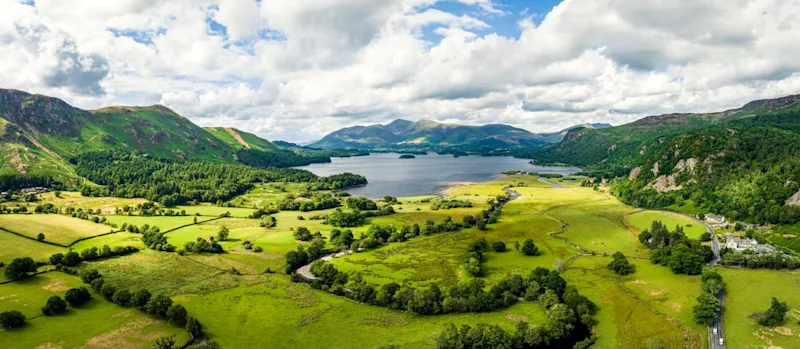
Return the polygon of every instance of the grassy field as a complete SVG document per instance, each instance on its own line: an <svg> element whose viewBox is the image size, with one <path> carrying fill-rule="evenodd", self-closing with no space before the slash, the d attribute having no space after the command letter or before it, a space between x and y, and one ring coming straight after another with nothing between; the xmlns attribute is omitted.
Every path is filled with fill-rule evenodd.
<svg viewBox="0 0 800 349"><path fill-rule="evenodd" d="M107 220L120 226L124 223L132 224L140 227L146 224L159 227L162 232L168 230L188 224L192 224L195 218L194 216L156 216L152 217L144 216L132 216L118 215L116 216L107 216ZM197 221L201 222L210 218L197 217Z"/></svg>
<svg viewBox="0 0 800 349"><path fill-rule="evenodd" d="M483 265L489 286L511 273L526 273L537 266L563 266L565 278L599 306L596 348L646 348L661 345L666 348L705 348L705 327L694 324L690 311L700 290L699 278L672 274L669 269L647 262L648 251L636 242L640 227L650 226L648 220L657 219L670 225L685 224L688 235L694 234L692 221L663 212L639 211L621 203L604 192L581 187L575 182L557 180L568 188L555 188L530 176L511 176L491 182L451 188L445 192L452 198L472 201L474 207L431 211L430 197L401 198L392 216L370 218L365 225L352 229L356 237L371 224L422 224L429 219L440 223L447 215L458 221L465 215L474 215L487 208L486 201L509 187L523 196L506 204L498 221L483 232L475 228L415 238L403 243L390 243L378 249L338 257L331 262L343 271L360 271L366 280L377 285L394 282L423 286L435 281L446 287L468 278L460 262L469 243L477 238L506 242L508 252L486 252ZM81 270L97 269L109 283L134 290L144 286L154 293L166 293L188 308L204 325L210 336L224 347L314 347L322 343L331 348L375 348L393 343L402 348L430 348L444 323L471 324L482 322L496 323L510 330L520 319L540 325L547 321L539 304L525 302L497 312L425 317L360 304L291 282L287 275L263 273L266 269L283 270L284 254L302 244L292 238L292 230L302 226L327 237L334 228L310 217L328 214L333 210L309 212L281 212L274 215L278 226L269 229L260 227L257 220L245 219L253 210L246 208L234 209L212 206L178 207L190 214L200 213L200 223L169 232L166 239L178 248L199 237L215 236L223 225L230 230L229 240L221 242L226 252L218 255L169 253L143 250L135 254L82 264ZM143 318L110 323L64 347L79 345L113 327L132 336L127 340L133 348L148 346L141 339L169 328L154 322L138 332L130 324L155 319ZM163 231L194 222L195 216L174 217L107 216L115 224L156 225ZM261 185L257 189L231 201L245 208L275 202L287 194L273 185ZM140 235L124 232L84 241L73 246L78 250L89 247L131 245L143 248ZM637 268L636 274L622 277L607 271L608 255L621 250ZM44 243L0 235L19 250L14 253L50 255ZM524 256L514 251L514 242L532 238L542 253L538 256ZM744 327L743 337L755 331L731 319L728 334ZM243 248L245 239L265 250L259 253ZM201 223L205 220L230 210L233 217ZM750 292L751 285L736 286L729 283L731 292ZM108 313L117 306L97 300L97 304L110 307ZM794 341L775 342L791 348ZM0 296L20 293L0 290ZM733 299L730 307L742 308ZM758 308L768 306L768 297ZM20 285L27 289L36 285Z"/></svg>
<svg viewBox="0 0 800 349"><path fill-rule="evenodd" d="M312 290L308 285L294 284L279 276L270 276L257 284L201 295L187 295L176 297L177 301L185 305L191 314L196 314L209 333L225 348L261 347L267 345L271 348L305 348L320 347L322 342L327 348L375 348L391 344L404 348L430 348L434 346L433 336L447 323L462 324L473 324L481 322L496 323L511 331L517 321L525 320L534 323L545 323L544 310L537 303L522 303L500 311L481 314L466 314L425 317L359 304L343 298Z"/></svg>
<svg viewBox="0 0 800 349"><path fill-rule="evenodd" d="M50 203L59 207L70 207L96 210L99 209L105 214L114 214L116 209L128 206L134 207L148 201L144 199L129 199L123 198L101 197L82 196L79 192L66 192L61 192L60 197L56 197L55 192L46 193L38 195L41 203Z"/></svg>
<svg viewBox="0 0 800 349"><path fill-rule="evenodd" d="M800 348L800 326L798 322L800 318L800 295L797 291L800 287L800 272L736 269L723 269L721 273L727 286L727 296L725 306L724 319L726 339L732 348L757 348ZM772 296L787 303L790 309L786 316L784 325L779 327L771 328L760 326L752 316L755 313L764 312L769 308Z"/></svg>
<svg viewBox="0 0 800 349"><path fill-rule="evenodd" d="M675 229L676 226L682 226L687 237L694 239L699 239L700 235L706 232L705 228L701 223L689 218L674 213L661 211L643 211L626 216L627 222L637 230L642 231L646 229L649 229L653 221L660 221L666 225L671 230Z"/></svg>
<svg viewBox="0 0 800 349"><path fill-rule="evenodd" d="M0 251L0 262L7 264L11 262L14 258L25 257L30 257L37 261L47 261L49 257L53 254L66 251L66 248L56 246L42 243L18 236L4 231L0 231L0 243L3 247Z"/></svg>
<svg viewBox="0 0 800 349"><path fill-rule="evenodd" d="M80 286L81 282L78 278L57 272L51 272L13 283L0 285L0 310L19 310L28 318L26 326L18 329L1 331L0 336L3 348L74 348L78 347L95 348L152 348L153 341L158 337L174 334L178 342L182 343L189 338L185 331L135 309L124 308L107 301L94 292L93 299L79 308L69 307L66 313L55 316L41 316L41 308L50 296L57 295L62 297L69 288Z"/></svg>
<svg viewBox="0 0 800 349"><path fill-rule="evenodd" d="M109 226L63 215L51 214L44 215L36 214L29 215L17 214L5 214L0 216L0 227L29 237L36 238L39 233L43 233L46 241L54 242L63 245L67 245L81 238L94 236L115 230Z"/></svg>
<svg viewBox="0 0 800 349"><path fill-rule="evenodd" d="M231 217L236 217L245 218L251 215L256 210L245 208L227 207L211 206L202 205L200 206L179 206L173 209L179 211L184 210L188 215L192 216L197 215L218 217L223 214L230 213Z"/></svg>

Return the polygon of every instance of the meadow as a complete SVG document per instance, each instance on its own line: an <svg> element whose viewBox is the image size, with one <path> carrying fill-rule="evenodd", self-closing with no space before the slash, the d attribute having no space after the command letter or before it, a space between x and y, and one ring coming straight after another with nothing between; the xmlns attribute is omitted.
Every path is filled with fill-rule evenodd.
<svg viewBox="0 0 800 349"><path fill-rule="evenodd" d="M40 310L50 296L56 295L62 297L68 289L82 285L79 278L56 272L51 272L8 284L0 285L0 309L21 311L28 318L25 326L17 329L0 331L0 340L5 348L74 348L81 347L117 349L122 348L152 348L153 341L161 336L174 335L179 343L185 342L189 337L183 329L170 325L162 320L150 316L136 309L124 308L105 300L102 296L92 291L92 300L77 308L69 307L63 315L43 316ZM76 331L78 325L80 330Z"/></svg>
<svg viewBox="0 0 800 349"><path fill-rule="evenodd" d="M395 282L421 288L436 282L445 288L470 278L461 263L468 244L479 238L506 243L507 252L486 251L482 268L488 286L513 273L525 274L536 267L559 268L567 281L598 305L597 343L591 348L707 348L706 328L694 322L691 311L701 290L699 277L673 274L668 268L649 263L647 250L638 243L637 234L657 219L672 227L679 223L691 237L699 236L705 228L686 217L666 212L637 210L618 201L604 191L580 186L575 181L552 180L567 187L558 189L531 176L510 176L490 182L455 187L445 191L449 198L472 201L473 208L431 210L431 197L400 198L400 204L393 204L396 214L371 218L363 225L352 229L356 238L372 224L423 224L428 220L439 222L448 216L459 222L463 215L473 215L488 207L486 201L509 187L522 196L505 205L497 222L484 231L474 228L417 237L401 243L390 243L372 250L348 254L330 261L341 271L360 272L367 282L377 285ZM204 325L211 338L224 348L251 347L268 343L271 348L312 347L324 342L330 348L359 347L374 348L392 344L402 348L429 348L434 346L434 337L446 323L464 324L495 323L511 331L519 320L541 325L548 321L539 302L524 302L491 313L421 316L365 305L293 282L283 272L284 254L306 243L294 240L292 230L302 226L328 237L333 227L311 217L328 214L334 210L306 212L285 211L274 214L278 225L271 228L260 227L258 220L245 218L253 209L210 206L189 206L177 208L195 216L163 217L106 215L111 223L159 226L164 231L188 225L165 234L168 242L180 248L187 242L216 235L223 226L229 229L229 239L220 243L226 251L220 254L168 253L144 249L140 234L122 232L82 241L73 246L73 250L103 246L138 246L139 253L80 264L79 270L98 270L109 283L133 290L144 287L155 293L165 293L188 308ZM59 317L35 317L15 335L20 348L49 343L62 347L97 346L116 341L130 348L150 347L156 336L175 332L182 341L186 333L139 312L117 306L96 296L90 305ZM772 330L759 327L749 315L767 309L771 295L776 295L794 309L800 299L785 289L786 282L800 283L800 273L723 269L723 277L729 286L725 320L729 344L744 347L798 347L800 311L792 310L786 325ZM41 304L56 289L80 285L78 278L52 272L0 286L0 308L20 309L30 317L38 315ZM0 231L0 241L14 248L0 252L0 261L27 254L44 261L50 254L66 250ZM622 277L606 269L611 253L622 251L636 268L636 273ZM85 319L93 328L60 343L54 340L68 331L69 320ZM514 250L514 243L532 238L541 254L527 257ZM288 194L264 185L242 197L249 204L256 197ZM260 253L243 247L244 240L264 249ZM48 334L34 337L28 329L44 329ZM233 217L216 219L227 211ZM101 324L92 314L107 320Z"/></svg>
<svg viewBox="0 0 800 349"><path fill-rule="evenodd" d="M660 221L666 225L672 231L676 226L680 226L684 229L684 233L691 239L699 239L702 234L706 232L705 228L700 222L675 213L663 211L644 211L631 214L626 217L628 223L633 226L636 230L641 231L649 229L653 221Z"/></svg>
<svg viewBox="0 0 800 349"><path fill-rule="evenodd" d="M68 245L77 240L110 232L116 229L109 226L63 215L55 214L48 214L44 215L36 214L27 215L21 214L5 214L0 216L0 226L4 229L36 239L39 233L44 234L44 240L63 245Z"/></svg>

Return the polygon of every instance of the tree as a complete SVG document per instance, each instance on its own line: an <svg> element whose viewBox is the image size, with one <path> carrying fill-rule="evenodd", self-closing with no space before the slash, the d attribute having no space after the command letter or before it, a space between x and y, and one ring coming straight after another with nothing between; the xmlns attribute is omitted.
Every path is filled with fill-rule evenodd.
<svg viewBox="0 0 800 349"><path fill-rule="evenodd" d="M67 307L67 302L66 302L58 296L51 296L47 301L45 307L41 308L44 315L51 315L60 314L65 312Z"/></svg>
<svg viewBox="0 0 800 349"><path fill-rule="evenodd" d="M535 245L532 239L526 239L523 243L520 249L520 251L523 255L530 256L535 256L539 255L538 247Z"/></svg>
<svg viewBox="0 0 800 349"><path fill-rule="evenodd" d="M612 255L613 260L608 264L608 269L620 275L628 275L634 273L635 270L633 266L629 263L627 259L622 253L618 251Z"/></svg>
<svg viewBox="0 0 800 349"><path fill-rule="evenodd" d="M132 299L132 294L126 289L121 289L116 291L112 298L112 302L113 302L122 306L127 306L131 305Z"/></svg>
<svg viewBox="0 0 800 349"><path fill-rule="evenodd" d="M217 239L220 241L225 241L228 239L229 235L229 230L226 226L222 225L217 234Z"/></svg>
<svg viewBox="0 0 800 349"><path fill-rule="evenodd" d="M82 273L81 275L81 279L83 283L87 284L91 284L94 280L102 277L102 275L96 270L92 269Z"/></svg>
<svg viewBox="0 0 800 349"><path fill-rule="evenodd" d="M174 325L182 327L186 325L186 320L188 313L186 309L182 305L178 304L173 304L168 310L166 315L170 323L174 324Z"/></svg>
<svg viewBox="0 0 800 349"><path fill-rule="evenodd" d="M77 288L73 288L67 291L64 298L67 303L74 307L77 307L82 305L91 299L91 295L88 290L84 287Z"/></svg>
<svg viewBox="0 0 800 349"><path fill-rule="evenodd" d="M38 233L37 238L38 241L44 241L45 237L45 236L42 232Z"/></svg>
<svg viewBox="0 0 800 349"><path fill-rule="evenodd" d="M758 321L760 325L765 326L772 327L783 324L785 315L788 311L788 307L787 303L778 301L774 296L771 301L771 306L763 315Z"/></svg>
<svg viewBox="0 0 800 349"><path fill-rule="evenodd" d="M25 322L25 316L21 312L14 310L10 311L5 311L0 314L0 326L6 329L11 329L21 327Z"/></svg>
<svg viewBox="0 0 800 349"><path fill-rule="evenodd" d="M293 236L295 240L305 241L309 241L313 239L313 235L312 234L307 228L303 227L296 227Z"/></svg>
<svg viewBox="0 0 800 349"><path fill-rule="evenodd" d="M175 336L173 335L169 335L171 336L164 336L157 339L153 345L154 349L172 349L176 348Z"/></svg>
<svg viewBox="0 0 800 349"><path fill-rule="evenodd" d="M699 240L704 242L711 241L711 235L709 232L705 232L701 234Z"/></svg>
<svg viewBox="0 0 800 349"><path fill-rule="evenodd" d="M64 256L65 255L61 253L58 253L54 254L49 258L50 264L55 265L61 264L63 260Z"/></svg>
<svg viewBox="0 0 800 349"><path fill-rule="evenodd" d="M505 252L506 250L506 246L504 242L502 241L495 241L492 245L494 251L497 252Z"/></svg>
<svg viewBox="0 0 800 349"><path fill-rule="evenodd" d="M538 297L539 302L546 308L550 308L555 305L559 303L559 298L557 294L553 290L549 289L548 288L545 292Z"/></svg>
<svg viewBox="0 0 800 349"><path fill-rule="evenodd" d="M20 279L26 277L30 274L36 272L37 266L33 259L29 257L25 257L21 258L15 258L9 265L5 267L5 275L7 279L13 280Z"/></svg>
<svg viewBox="0 0 800 349"><path fill-rule="evenodd" d="M203 330L202 326L199 321L192 317L191 316L187 316L186 321L186 325L185 329L191 334L195 337L201 337L203 334Z"/></svg>
<svg viewBox="0 0 800 349"><path fill-rule="evenodd" d="M697 297L698 304L693 307L693 315L696 322L708 326L712 325L714 321L718 318L718 314L721 308L721 305L719 299L710 293L703 292Z"/></svg>
<svg viewBox="0 0 800 349"><path fill-rule="evenodd" d="M151 294L148 290L144 289L140 289L135 292L133 296L133 305L140 309L145 310L147 305L151 298Z"/></svg>
<svg viewBox="0 0 800 349"><path fill-rule="evenodd" d="M71 251L65 254L63 258L62 264L63 264L70 267L78 265L82 260L80 256L77 252Z"/></svg>
<svg viewBox="0 0 800 349"><path fill-rule="evenodd" d="M167 296L163 294L160 294L150 299L146 306L147 313L160 316L166 318L167 312L172 305L172 300Z"/></svg>

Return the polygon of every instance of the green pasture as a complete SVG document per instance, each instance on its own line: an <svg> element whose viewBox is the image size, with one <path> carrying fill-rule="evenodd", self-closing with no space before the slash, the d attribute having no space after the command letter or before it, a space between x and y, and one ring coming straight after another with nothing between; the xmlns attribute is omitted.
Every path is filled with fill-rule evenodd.
<svg viewBox="0 0 800 349"><path fill-rule="evenodd" d="M725 268L720 271L727 288L724 315L725 334L727 342L738 348L800 348L800 292L800 272L792 271L754 270ZM772 296L783 302L787 302L790 311L786 314L784 325L773 328L760 326L753 315L757 313L763 313L769 308Z"/></svg>
<svg viewBox="0 0 800 349"><path fill-rule="evenodd" d="M114 223L121 227L123 223L127 223L141 227L146 224L159 227L162 232L184 225L193 223L195 218L200 222L209 219L208 217L180 216L140 216L115 215L111 216L106 216L107 220L112 223Z"/></svg>
<svg viewBox="0 0 800 349"><path fill-rule="evenodd" d="M196 215L218 217L223 214L230 213L231 217L236 217L245 218L250 216L256 210L247 208L225 207L206 205L199 205L197 206L179 206L173 209L179 212L183 210L187 215L194 216Z"/></svg>
<svg viewBox="0 0 800 349"><path fill-rule="evenodd" d="M180 344L188 340L188 334L182 329L168 324L162 320L150 316L136 309L122 307L107 301L103 297L92 291L93 299L78 308L69 307L64 314L52 316L42 316L41 309L49 297L55 295L62 297L69 288L81 286L81 279L58 272L50 272L12 283L0 285L0 310L20 310L27 318L27 324L19 329L0 331L0 342L4 348L107 348L111 349L124 348L152 348L152 343L161 336L174 335Z"/></svg>
<svg viewBox="0 0 800 349"><path fill-rule="evenodd" d="M704 225L697 221L675 213L662 211L643 211L626 216L627 222L637 230L642 231L650 228L653 221L660 221L666 225L670 230L674 230L676 226L681 226L687 236L692 239L699 239L702 234L706 232Z"/></svg>
<svg viewBox="0 0 800 349"><path fill-rule="evenodd" d="M0 244L4 247L0 249L0 262L7 264L11 262L14 258L26 257L30 257L37 261L47 261L52 254L66 252L66 248L64 248L39 242L15 235L5 231L0 231Z"/></svg>
<svg viewBox="0 0 800 349"><path fill-rule="evenodd" d="M94 223L90 221L57 214L4 214L0 216L0 227L35 239L39 233L43 233L46 241L67 245L81 238L89 237L110 232L115 229L106 225Z"/></svg>

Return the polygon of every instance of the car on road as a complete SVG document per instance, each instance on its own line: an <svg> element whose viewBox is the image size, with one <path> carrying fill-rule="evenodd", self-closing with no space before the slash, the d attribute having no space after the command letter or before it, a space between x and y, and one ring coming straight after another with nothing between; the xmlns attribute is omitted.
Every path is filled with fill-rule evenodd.
<svg viewBox="0 0 800 349"><path fill-rule="evenodd" d="M723 338L721 338L719 339L719 343L721 346L725 343L724 342Z"/></svg>
<svg viewBox="0 0 800 349"><path fill-rule="evenodd" d="M714 335L716 335L718 333L717 328L713 328L713 330L712 330Z"/></svg>

